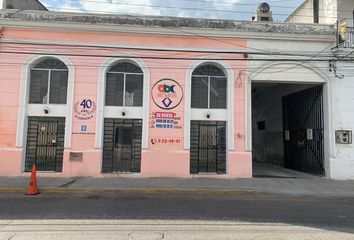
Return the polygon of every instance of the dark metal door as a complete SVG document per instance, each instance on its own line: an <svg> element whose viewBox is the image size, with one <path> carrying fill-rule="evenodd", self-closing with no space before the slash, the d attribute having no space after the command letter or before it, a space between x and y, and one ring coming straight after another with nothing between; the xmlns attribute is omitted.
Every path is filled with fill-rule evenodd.
<svg viewBox="0 0 354 240"><path fill-rule="evenodd" d="M208 172L226 173L226 123L221 121L191 121L191 135L190 164L190 173Z"/></svg>
<svg viewBox="0 0 354 240"><path fill-rule="evenodd" d="M325 175L324 164L324 135L323 112L323 101L322 86L317 86L312 88L311 88L283 97L283 115L284 137L284 163L286 168L297 170L319 175Z"/></svg>
<svg viewBox="0 0 354 240"><path fill-rule="evenodd" d="M103 165L102 172L140 172L141 152L142 130L142 120L132 119L105 119L104 126L104 135L103 158Z"/></svg>
<svg viewBox="0 0 354 240"><path fill-rule="evenodd" d="M64 146L65 124L65 118L58 118L36 117L29 117L28 122L27 144L26 151L25 167L25 171L31 171L34 162L38 171L54 171L58 172L62 171L63 157Z"/></svg>

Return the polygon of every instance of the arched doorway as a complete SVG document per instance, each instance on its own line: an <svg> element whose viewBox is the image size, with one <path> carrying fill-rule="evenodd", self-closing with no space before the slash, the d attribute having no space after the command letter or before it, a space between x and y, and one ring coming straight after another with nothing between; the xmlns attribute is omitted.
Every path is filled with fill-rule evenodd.
<svg viewBox="0 0 354 240"><path fill-rule="evenodd" d="M325 147L327 143L328 136L328 132L326 116L327 112L328 84L325 77L315 68L303 64L295 63L276 63L264 67L259 71L251 76L251 85L249 92L252 102L250 111L252 126L250 130L252 137L253 173L254 177L288 177L297 176L295 172L287 171L276 171L284 168L322 176L326 176L326 152Z"/></svg>

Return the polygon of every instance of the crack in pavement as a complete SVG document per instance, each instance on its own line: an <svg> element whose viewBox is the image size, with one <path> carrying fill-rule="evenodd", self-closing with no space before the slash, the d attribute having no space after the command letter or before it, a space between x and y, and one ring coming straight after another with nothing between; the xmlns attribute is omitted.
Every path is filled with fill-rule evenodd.
<svg viewBox="0 0 354 240"><path fill-rule="evenodd" d="M68 187L76 182L76 180L77 179L73 178L71 179L67 182L59 186L58 188L68 188Z"/></svg>

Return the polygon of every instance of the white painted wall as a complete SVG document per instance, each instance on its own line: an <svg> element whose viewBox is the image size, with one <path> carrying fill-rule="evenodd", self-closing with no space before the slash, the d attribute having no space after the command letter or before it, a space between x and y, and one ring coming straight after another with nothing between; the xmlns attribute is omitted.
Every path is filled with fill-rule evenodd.
<svg viewBox="0 0 354 240"><path fill-rule="evenodd" d="M0 9L4 9L3 3L4 5L4 0L0 0Z"/></svg>
<svg viewBox="0 0 354 240"><path fill-rule="evenodd" d="M353 95L354 91L354 77L352 68L354 63L342 63L337 63L338 71L338 75L344 75L344 79L334 79L333 90L333 114L334 130L354 130L354 99ZM337 144L335 146L335 153L330 159L330 163L331 167L330 172L330 177L334 179L354 179L354 144L349 145Z"/></svg>
<svg viewBox="0 0 354 240"><path fill-rule="evenodd" d="M324 0L323 8L324 8L323 13L324 17L320 23L327 24L335 24L338 17L337 10L337 0Z"/></svg>
<svg viewBox="0 0 354 240"><path fill-rule="evenodd" d="M330 113L333 126L333 128L329 130L332 135L330 146L333 150L328 157L327 172L329 177L333 179L354 179L354 145L346 145L336 144L334 137L335 130L345 129L352 130L354 129L354 98L352 97L354 92L354 86L353 63L345 63L337 63L338 75L344 75L344 79L335 78L331 73L331 84L332 88L329 90L332 95L332 109ZM320 19L321 23L330 24L335 24L337 20L347 19L347 27L354 27L353 20L354 0L323 0L324 14L324 18ZM306 20L298 16L293 18L292 16L293 22L302 22ZM344 56L354 49L348 49Z"/></svg>
<svg viewBox="0 0 354 240"><path fill-rule="evenodd" d="M354 145L344 146L335 143L335 129L354 129L354 75L352 63L348 63L346 66L342 64L338 65L338 74L344 74L347 76L342 80L335 78L333 72L329 72L329 62L291 63L249 61L249 81L255 80L267 82L307 82L309 83L324 82L324 105L325 139L325 161L326 177L334 179L354 179ZM279 40L275 39L271 40L257 39L249 40L248 45L249 47L261 49L268 51L292 52L300 51L304 53L317 53L327 48L324 53L331 54L329 43L334 43L334 39L327 42L315 41L308 41L305 39L299 38L292 40ZM247 100L248 104L248 122L251 122L250 105L251 101L250 97L251 95L250 84L248 84L248 96ZM247 133L247 139L251 139L251 132L252 128L249 127ZM268 68L267 66L271 68L261 74L258 72ZM247 147L252 148L251 140L249 140ZM276 77L276 81L272 81L272 74ZM289 68L289 64L293 64L294 68ZM277 58L277 56L271 56L268 58ZM340 70L345 68L345 71Z"/></svg>
<svg viewBox="0 0 354 240"><path fill-rule="evenodd" d="M325 137L325 161L326 177L333 179L349 179L354 180L354 144L349 145L335 144L335 130L354 130L354 66L352 62L337 62L337 73L339 76L344 75L343 79L335 78L333 71L329 72L329 62L306 63L307 69L299 68L289 69L288 64L276 65L276 71L286 70L283 72L273 73L277 78L281 79L280 75L284 75L283 79L291 82L300 79L306 82L317 81L327 81L324 86ZM319 52L328 46L330 42L324 42L294 41L287 41L254 39L249 41L249 47L258 48L262 48L265 50L275 50L283 52L299 51L308 52ZM264 76L255 73L271 63L265 62L249 61L250 73L250 79L255 79L259 78L271 83L272 73L273 70L266 71ZM342 54L346 55L354 49L347 49ZM249 92L249 97L247 101L250 102L250 89ZM330 54L330 47L326 52ZM250 134L250 128L247 134Z"/></svg>

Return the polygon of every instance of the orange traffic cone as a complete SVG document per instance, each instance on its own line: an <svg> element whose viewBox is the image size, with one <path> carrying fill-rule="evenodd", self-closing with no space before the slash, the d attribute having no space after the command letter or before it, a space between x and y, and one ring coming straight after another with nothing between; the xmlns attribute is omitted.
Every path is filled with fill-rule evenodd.
<svg viewBox="0 0 354 240"><path fill-rule="evenodd" d="M39 194L39 192L37 188L37 184L36 171L36 166L37 165L33 164L31 176L29 187L26 195L35 195Z"/></svg>

